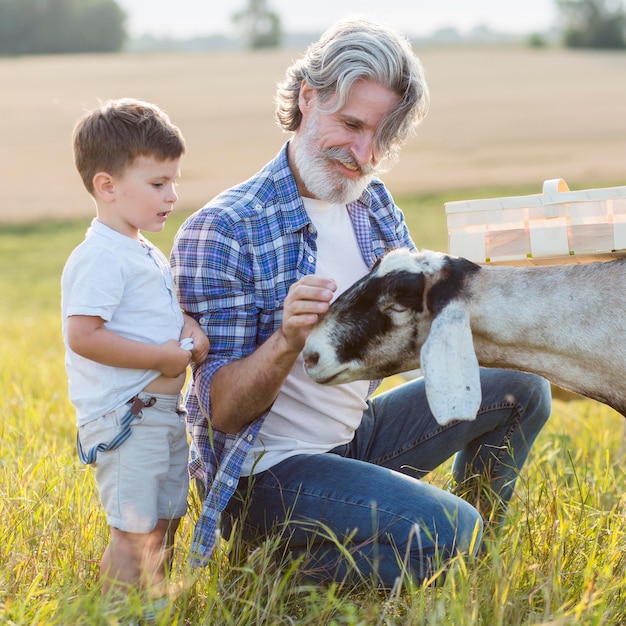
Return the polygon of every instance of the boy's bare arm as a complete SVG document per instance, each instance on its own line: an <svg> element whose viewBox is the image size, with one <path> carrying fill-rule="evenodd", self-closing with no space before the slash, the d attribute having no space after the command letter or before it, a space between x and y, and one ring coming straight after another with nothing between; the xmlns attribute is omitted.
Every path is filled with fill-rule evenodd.
<svg viewBox="0 0 626 626"><path fill-rule="evenodd" d="M190 351L182 349L178 341L174 339L159 345L137 341L123 337L106 328L104 320L96 316L85 316L77 315L68 317L67 332L68 346L76 353L84 357L102 364L117 367L137 369L153 369L168 377L176 377L184 373L191 360Z"/></svg>

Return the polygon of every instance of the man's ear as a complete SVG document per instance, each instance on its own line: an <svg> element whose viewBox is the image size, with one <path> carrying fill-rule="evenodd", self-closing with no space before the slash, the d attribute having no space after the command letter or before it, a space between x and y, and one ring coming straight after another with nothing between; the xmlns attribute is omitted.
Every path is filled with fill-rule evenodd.
<svg viewBox="0 0 626 626"><path fill-rule="evenodd" d="M93 178L94 195L99 198L105 201L113 201L115 194L115 182L113 176L112 176L106 172L97 172Z"/></svg>
<svg viewBox="0 0 626 626"><path fill-rule="evenodd" d="M316 95L316 90L312 87L311 87L307 81L303 79L301 83L298 102L301 112L305 109L310 107L312 102Z"/></svg>

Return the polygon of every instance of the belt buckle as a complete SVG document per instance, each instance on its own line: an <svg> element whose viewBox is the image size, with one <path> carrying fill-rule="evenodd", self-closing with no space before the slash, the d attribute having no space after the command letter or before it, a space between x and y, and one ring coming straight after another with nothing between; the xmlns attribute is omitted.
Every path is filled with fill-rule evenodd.
<svg viewBox="0 0 626 626"><path fill-rule="evenodd" d="M129 400L127 404L131 404L129 411L136 416L140 413L143 408L153 406L156 402L156 398L151 396L147 402L142 401L138 396L135 396Z"/></svg>

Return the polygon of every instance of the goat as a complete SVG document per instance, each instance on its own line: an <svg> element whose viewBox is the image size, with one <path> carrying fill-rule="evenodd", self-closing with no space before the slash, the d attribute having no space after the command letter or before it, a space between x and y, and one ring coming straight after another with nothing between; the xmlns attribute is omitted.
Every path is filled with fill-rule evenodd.
<svg viewBox="0 0 626 626"><path fill-rule="evenodd" d="M307 374L321 384L337 384L359 379L377 379L411 369L422 367L429 405L438 422L444 424L454 419L475 419L481 398L478 366L506 368L536 373L558 386L606 404L626 416L626 259L578 264L523 267L478 265L466 259L430 251L418 253L401 248L387 253L368 274L339 296L308 336L303 353Z"/></svg>

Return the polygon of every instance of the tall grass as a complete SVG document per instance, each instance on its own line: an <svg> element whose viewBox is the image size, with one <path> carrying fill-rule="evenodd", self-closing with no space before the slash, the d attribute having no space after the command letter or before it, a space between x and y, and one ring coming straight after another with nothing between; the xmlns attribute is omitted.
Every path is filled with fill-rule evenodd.
<svg viewBox="0 0 626 626"><path fill-rule="evenodd" d="M255 551L244 552L234 543L223 542L213 562L205 570L189 570L185 559L199 504L192 493L190 512L181 527L172 579L182 583L181 592L158 623L227 625L280 624L328 625L483 624L491 626L525 624L626 624L626 524L624 518L624 434L621 416L592 401L555 402L553 416L536 444L521 478L502 533L488 541L485 555L479 559L459 559L435 586L399 587L386 595L364 584L357 587L305 585L297 575L298 563L281 562L279 537L271 537ZM97 581L99 560L107 540L107 530L95 488L92 470L79 464L74 448L74 411L68 399L59 316L59 277L68 253L82 238L89 221L1 227L0 232L0 390L0 624L117 624L120 617L131 617L140 611L140 598L132 598L124 615L101 600ZM423 246L445 250L445 223L440 196L403 200L413 237ZM166 253L183 214L179 214L162 235L151 237ZM444 486L450 467L444 466L427 479Z"/></svg>

